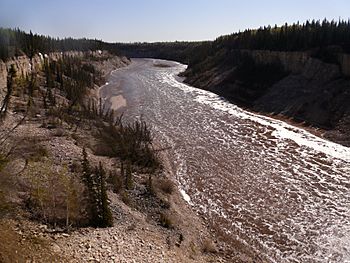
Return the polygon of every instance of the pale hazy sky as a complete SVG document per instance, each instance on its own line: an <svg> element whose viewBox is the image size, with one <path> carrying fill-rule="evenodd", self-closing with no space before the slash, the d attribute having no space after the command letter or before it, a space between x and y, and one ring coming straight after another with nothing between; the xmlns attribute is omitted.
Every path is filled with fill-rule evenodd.
<svg viewBox="0 0 350 263"><path fill-rule="evenodd" d="M82 37L102 39L111 42L157 41L192 40L203 40L214 39L220 35L227 34L248 28L255 28L265 25L283 24L287 22L302 22L308 19L348 19L350 15L350 0L290 0L286 1L266 0L126 0L0 0L0 27L17 27L21 29L55 37Z"/></svg>

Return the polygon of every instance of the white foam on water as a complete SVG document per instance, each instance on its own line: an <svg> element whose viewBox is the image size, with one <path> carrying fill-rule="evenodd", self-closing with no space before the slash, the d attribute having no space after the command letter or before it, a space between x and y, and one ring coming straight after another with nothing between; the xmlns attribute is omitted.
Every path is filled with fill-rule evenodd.
<svg viewBox="0 0 350 263"><path fill-rule="evenodd" d="M276 153L279 149L284 150L293 142L300 156L319 156L321 153L320 159L327 159L329 162L322 164L330 169L336 168L340 163L342 167L347 167L346 163L350 164L350 148L341 145L316 136L307 131L279 120L246 111L233 104L230 103L221 97L208 91L198 89L187 85L178 81L175 77L179 72L184 70L186 66L180 64L172 71L164 71L158 73L158 80L166 84L170 87L180 88L184 93L189 93L193 96L193 100L201 104L206 105L215 110L227 113L240 119L256 123L266 127L266 131L271 132L271 136L266 140L272 140L276 142ZM311 255L303 255L303 259L307 259L309 256L310 262L333 262L334 258L341 259L345 262L350 262L350 249L346 248L350 242L350 237L347 233L339 234L339 229L346 231L350 229L348 224L342 226L337 225L333 228L328 225L324 225L323 231L329 234L323 234L315 242L318 246L318 250L316 254ZM309 167L308 173L313 174L321 183L327 176L338 179L347 175L340 176L339 171L341 170L336 169L329 173L323 171L320 163L314 164L312 160L306 160ZM298 260L298 256L292 254L286 257L272 244L266 243L262 240L257 241L268 251L273 251L278 258L283 258L288 262ZM215 200L211 200L210 204L197 204L201 210L210 213L222 214L225 219L225 215L220 208L220 204L215 202ZM305 212L308 211L313 220L321 215L314 214L318 211L319 204L305 204ZM303 230L306 222L296 221L306 219L301 217L294 221L292 217L289 220L289 227L298 227ZM314 192L318 197L324 201L329 202L328 198L333 195L329 189L327 195L315 188ZM296 243L302 243L307 241L296 239L292 231L291 233L284 233L288 238ZM294 173L303 176L304 171L302 167L296 166L292 168ZM281 176L287 181L292 181L296 179L289 176L287 172L282 171ZM337 224L341 222L339 217L334 217L332 224ZM195 190L191 192L193 199L197 199L198 194ZM301 188L299 188L300 194L309 195ZM347 173L350 169L344 168L343 172ZM342 205L338 204L337 214ZM350 213L350 206L345 213ZM223 144L225 143L224 138L221 138ZM186 182L186 178L182 178L183 182ZM323 220L327 215L321 216ZM346 214L343 218L349 218ZM228 234L231 231L226 229ZM283 159L278 161L283 163ZM179 175L180 178L185 175ZM235 224L236 229L239 226ZM274 258L270 258L272 262ZM313 229L312 223L310 226Z"/></svg>
<svg viewBox="0 0 350 263"><path fill-rule="evenodd" d="M170 86L180 88L186 93L190 93L195 96L195 101L196 101L202 104L206 104L217 110L223 111L242 119L249 120L274 129L272 135L281 140L292 140L300 146L307 147L317 152L325 153L328 156L350 162L350 148L324 139L316 136L305 130L291 125L279 120L245 111L237 106L226 101L218 95L208 91L198 89L177 81L174 77L180 72L176 71L171 73L165 72L162 73L162 81L170 85ZM182 67L181 70L183 70L187 67Z"/></svg>

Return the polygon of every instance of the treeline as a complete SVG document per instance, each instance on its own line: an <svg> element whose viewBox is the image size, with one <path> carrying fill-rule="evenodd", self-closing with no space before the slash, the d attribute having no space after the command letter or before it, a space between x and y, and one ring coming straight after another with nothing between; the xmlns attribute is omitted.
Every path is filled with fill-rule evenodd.
<svg viewBox="0 0 350 263"><path fill-rule="evenodd" d="M291 25L286 24L280 27L276 25L273 27L269 26L261 27L256 30L248 29L243 32L236 33L218 38L213 42L213 47L217 49L225 48L232 49L257 49L266 50L289 51L304 51L316 48L319 48L331 46L339 46L346 52L350 52L350 20L346 21L340 20L337 22L333 20L328 22L326 19L322 21L318 20L307 21L302 24L298 22Z"/></svg>
<svg viewBox="0 0 350 263"><path fill-rule="evenodd" d="M115 44L107 43L100 40L93 39L95 40L85 38L81 39L66 38L64 39L54 38L47 36L30 33L27 33L18 29L10 29L0 28L0 59L5 60L15 56L19 56L24 54L30 57L39 52L43 53L71 51L87 51L106 50L115 55L119 54Z"/></svg>
<svg viewBox="0 0 350 263"><path fill-rule="evenodd" d="M189 63L189 60L192 55L193 51L207 45L211 43L209 41L197 42L181 42L178 41L174 42L168 42L146 43L116 43L116 48L124 55L128 57L141 58L154 58L178 61L184 63Z"/></svg>
<svg viewBox="0 0 350 263"><path fill-rule="evenodd" d="M218 37L215 41L189 42L140 43L128 44L117 44L118 49L123 53L131 57L148 57L174 60L191 65L203 62L209 57L227 58L232 51L241 49L256 50L289 51L312 51L312 55L316 56L322 59L329 60L330 54L342 52L350 53L350 21L338 20L340 21L329 21L325 19L324 21L317 20L307 21L303 23L284 24L283 26L265 26L258 29L250 29L240 32Z"/></svg>
<svg viewBox="0 0 350 263"><path fill-rule="evenodd" d="M174 60L184 63L193 64L212 55L217 51L222 50L245 49L273 50L278 51L303 51L316 49L322 50L328 47L334 47L338 48L337 52L343 52L350 53L350 21L338 20L340 21L329 21L325 19L324 21L316 20L308 21L301 23L286 24L282 26L265 26L258 29L250 29L240 32L218 37L215 41L189 42L131 43L107 43L100 40L85 39L75 39L69 38L61 39L25 32L18 29L8 29L0 28L0 59L5 60L11 57L20 55L24 53L29 56L39 52L46 53L57 51L71 51L106 50L113 54L121 54L131 57L147 57Z"/></svg>
<svg viewBox="0 0 350 263"><path fill-rule="evenodd" d="M286 24L279 27L276 25L273 27L269 26L261 27L258 29L248 29L242 32L234 33L230 35L222 36L213 41L193 50L188 58L189 70L193 72L206 70L209 68L216 66L232 67L237 65L241 60L240 50L259 50L282 51L307 51L312 57L316 57L325 62L338 64L338 53L350 53L350 21L327 21L326 19L322 21L317 20L307 21L302 24L298 23L294 23L290 25Z"/></svg>

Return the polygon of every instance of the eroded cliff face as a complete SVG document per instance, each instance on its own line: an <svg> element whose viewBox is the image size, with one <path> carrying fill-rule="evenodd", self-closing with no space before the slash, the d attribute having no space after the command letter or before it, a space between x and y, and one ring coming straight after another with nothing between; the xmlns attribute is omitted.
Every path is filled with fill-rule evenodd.
<svg viewBox="0 0 350 263"><path fill-rule="evenodd" d="M87 55L92 57L91 63L101 71L104 75L108 74L111 70L128 65L131 61L125 57L112 56L106 51L91 51L87 52L75 51L68 51L66 52L55 52L48 54L43 54L39 53L35 55L31 61L29 57L25 56L16 57L4 62L0 60L0 102L2 101L5 95L7 82L8 71L12 64L15 66L16 72L17 77L29 75L33 71L40 70L43 65L45 58L56 61L60 59L64 56L79 57L83 57Z"/></svg>
<svg viewBox="0 0 350 263"><path fill-rule="evenodd" d="M287 71L293 73L300 73L307 62L310 56L305 52L282 52L274 51L256 50L250 51L247 50L242 53L246 53L252 57L256 64L279 64Z"/></svg>
<svg viewBox="0 0 350 263"><path fill-rule="evenodd" d="M13 58L5 62L0 60L0 100L2 101L4 95L6 90L8 71L13 64L17 72L16 73L17 77L25 76L30 74L34 70L39 70L42 66L44 61L44 57L49 58L47 59L57 60L63 56L64 53L56 52L54 53L50 53L49 55L40 53L35 55L31 61L29 57L25 56L21 56ZM73 56L83 56L83 52L75 52L65 52L66 55Z"/></svg>
<svg viewBox="0 0 350 263"><path fill-rule="evenodd" d="M338 54L338 64L330 64L311 57L308 53L304 52L248 51L244 50L240 52L248 54L257 65L277 65L283 68L285 74L276 79L273 71L267 71L266 79L274 80L264 86L260 83L260 79L251 82L249 78L254 79L257 70L251 69L244 73L249 77L241 78L238 64L233 64L231 68L216 65L204 71L188 75L186 82L197 87L212 91L239 105L247 107L255 111L271 114L280 114L326 130L325 136L350 147L350 54Z"/></svg>
<svg viewBox="0 0 350 263"><path fill-rule="evenodd" d="M312 60L310 53L306 52L285 52L262 50L242 50L241 52L245 53L252 57L257 64L273 64L278 63L288 72L296 74L303 72L305 67L310 60ZM341 73L346 76L350 77L350 54L346 54L340 53L338 56L338 61Z"/></svg>

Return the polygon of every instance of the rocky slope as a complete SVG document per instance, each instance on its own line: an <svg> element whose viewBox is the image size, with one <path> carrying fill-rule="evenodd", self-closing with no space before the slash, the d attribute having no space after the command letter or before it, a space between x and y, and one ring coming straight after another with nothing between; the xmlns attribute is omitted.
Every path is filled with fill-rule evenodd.
<svg viewBox="0 0 350 263"><path fill-rule="evenodd" d="M189 67L185 73L187 83L219 94L236 104L246 107L255 111L270 114L280 114L296 121L302 122L325 130L324 136L350 147L350 121L350 79L350 56L346 54L338 54L338 62L333 64L324 62L311 56L306 52L249 51L245 50L240 50L228 61L223 64L224 58L215 60L210 58L193 68ZM242 57L249 58L243 61Z"/></svg>
<svg viewBox="0 0 350 263"><path fill-rule="evenodd" d="M0 218L0 230L2 234L0 238L0 262L25 262L29 260L37 262L195 262L226 262L223 249L217 244L212 243L214 239L200 217L195 214L176 189L171 194L163 192L155 183L155 189L158 197L146 198L144 182L148 180L148 176L136 173L134 190L129 193L129 202L123 201L121 195L108 190L109 201L114 220L114 226L109 228L85 228L73 229L68 233L48 225L29 220L29 216L22 212L16 215L15 219ZM42 127L42 117L26 121L12 133L10 141L17 141L25 136L29 142L32 138L47 151L47 156L38 162L50 160L55 167L67 167L74 163L80 163L82 147L93 147L93 138L89 132L83 129L79 129L74 132L66 125L52 130ZM169 228L165 228L159 224L157 212L160 208L157 200L166 200L170 207L166 209L170 213L173 226ZM89 148L88 152L90 162L96 166L100 161L109 170L120 170L119 160L95 155ZM10 129L19 120L20 116L12 113L1 127L0 133ZM20 158L9 163L12 168L18 167L14 170L22 170L25 164ZM14 194L13 198L17 200L19 208L23 206L21 195ZM171 181L173 176L165 171L164 177ZM235 255L225 255L230 257L235 256L239 262L241 256L239 252ZM220 247L221 253L217 254Z"/></svg>

